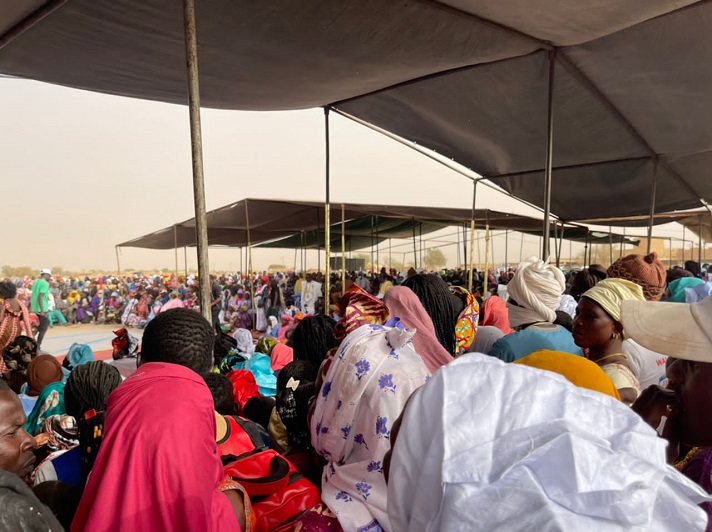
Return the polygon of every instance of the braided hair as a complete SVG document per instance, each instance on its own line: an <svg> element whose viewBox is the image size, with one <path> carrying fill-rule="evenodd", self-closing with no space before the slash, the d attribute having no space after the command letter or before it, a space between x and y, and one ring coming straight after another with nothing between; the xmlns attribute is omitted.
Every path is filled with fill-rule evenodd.
<svg viewBox="0 0 712 532"><path fill-rule="evenodd" d="M143 335L140 357L141 363L152 362L161 362L172 363L184 366L201 375L208 373L213 365L213 353L215 338L215 334L210 323L197 312L187 309L176 308L162 312L147 325Z"/></svg>
<svg viewBox="0 0 712 532"><path fill-rule="evenodd" d="M289 441L296 449L305 450L311 448L311 439L308 419L309 401L317 392L315 383L319 368L315 363L308 361L293 361L285 366L280 372L277 381L276 408L282 422L286 428ZM292 379L298 383L296 387L292 386L286 387Z"/></svg>
<svg viewBox="0 0 712 532"><path fill-rule="evenodd" d="M453 304L450 297L450 292L446 283L438 275L418 274L406 279L403 284L415 293L433 322L437 339L444 348L453 356L456 352L456 345L455 330L457 322L457 318L454 314Z"/></svg>
<svg viewBox="0 0 712 532"><path fill-rule="evenodd" d="M334 327L336 323L332 318L322 315L308 316L300 322L294 330L291 341L293 347L295 360L301 360L310 361L318 365L321 364L329 350L337 346L338 343L334 335Z"/></svg>
<svg viewBox="0 0 712 532"><path fill-rule="evenodd" d="M101 443L103 439L105 414L109 396L122 382L121 375L117 368L102 361L93 361L76 367L71 373L65 386L64 395L65 406L68 414L75 418L79 431L79 439L82 456L82 478L85 483L93 466Z"/></svg>

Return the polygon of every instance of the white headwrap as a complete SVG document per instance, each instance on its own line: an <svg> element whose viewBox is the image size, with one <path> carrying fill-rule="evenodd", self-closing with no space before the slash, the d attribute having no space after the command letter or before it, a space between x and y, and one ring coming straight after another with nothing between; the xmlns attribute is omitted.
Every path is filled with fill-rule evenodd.
<svg viewBox="0 0 712 532"><path fill-rule="evenodd" d="M237 343L236 347L238 351L243 354L251 354L255 352L255 347L252 335L249 330L240 328L233 333L233 337Z"/></svg>
<svg viewBox="0 0 712 532"><path fill-rule="evenodd" d="M666 442L626 405L604 394L577 387L555 373L510 364L479 354L467 354L444 367L411 398L393 451L388 489L388 512L392 529L400 532L448 530L492 530L512 532L535 530L658 531L705 531L708 516L697 504L712 500L699 486L665 463Z"/></svg>
<svg viewBox="0 0 712 532"><path fill-rule="evenodd" d="M341 527L346 531L390 529L387 511L387 489L383 473L383 459L390 446L390 433L393 424L400 415L410 394L425 383L429 373L421 357L414 351L411 339L415 331L365 324L347 336L342 343L330 366L318 398L311 424L312 445L317 452L328 460L322 479L322 499L337 516Z"/></svg>
<svg viewBox="0 0 712 532"><path fill-rule="evenodd" d="M509 299L508 303L510 324L513 328L538 322L554 322L556 318L556 311L559 307L566 284L564 275L559 268L540 260L535 257L531 257L520 263L512 279L507 285ZM517 305L512 305L511 300L515 301Z"/></svg>

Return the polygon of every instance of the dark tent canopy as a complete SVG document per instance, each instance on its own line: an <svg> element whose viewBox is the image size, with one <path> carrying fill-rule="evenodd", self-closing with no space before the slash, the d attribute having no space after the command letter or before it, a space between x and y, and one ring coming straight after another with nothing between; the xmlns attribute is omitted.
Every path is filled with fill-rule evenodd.
<svg viewBox="0 0 712 532"><path fill-rule="evenodd" d="M269 110L331 106L434 150L485 176L516 196L540 206L544 204L543 172L546 152L548 60L554 56L553 133L553 181L552 212L565 220L644 214L648 212L654 173L657 177L656 210L661 212L695 207L712 198L712 102L708 95L712 80L712 2L689 0L590 0L585 2L502 0L416 0L408 3L378 0L327 2L316 0L276 1L202 0L196 4L203 106L230 109ZM186 81L181 2L128 0L0 0L0 73L90 90L175 103L186 103Z"/></svg>

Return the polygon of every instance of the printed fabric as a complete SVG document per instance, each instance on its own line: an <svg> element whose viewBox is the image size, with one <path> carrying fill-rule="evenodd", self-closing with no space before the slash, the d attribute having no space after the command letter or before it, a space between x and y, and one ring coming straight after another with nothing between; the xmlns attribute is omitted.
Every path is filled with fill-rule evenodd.
<svg viewBox="0 0 712 532"><path fill-rule="evenodd" d="M412 342L413 333L402 327L387 327L380 325L364 325L346 337L333 359L318 397L311 425L312 444L315 450L328 461L322 479L322 499L337 516L344 530L363 531L391 530L387 512L387 489L383 473L383 457L390 448L390 436L393 423L400 415L410 394L424 384L429 377L428 370L419 354L415 352Z"/></svg>

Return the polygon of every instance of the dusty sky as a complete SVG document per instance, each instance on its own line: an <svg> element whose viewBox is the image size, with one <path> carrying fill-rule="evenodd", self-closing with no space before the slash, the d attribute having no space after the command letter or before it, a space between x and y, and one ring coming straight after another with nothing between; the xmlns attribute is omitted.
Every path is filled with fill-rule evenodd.
<svg viewBox="0 0 712 532"><path fill-rule="evenodd" d="M194 216L193 208L188 113L186 107L99 94L23 80L0 78L0 101L3 109L0 142L4 192L3 243L0 264L26 265L38 268L60 266L71 270L116 268L114 245ZM206 110L202 112L207 206L208 210L248 197L323 201L324 195L323 111L319 110L265 113ZM332 116L332 201L383 203L468 208L471 203L471 184L464 177L391 140L339 116ZM121 269L174 268L174 251L122 250ZM478 206L535 216L537 212L506 196L482 187L478 191ZM259 270L273 263L294 264L293 250L254 250L254 267ZM238 250L210 249L211 270L237 269L240 259ZM540 239L527 235L522 248L524 256L536 253ZM509 238L509 261L520 257L520 236ZM504 237L494 238L495 261L504 261ZM441 248L451 265L456 264L456 245ZM195 250L188 249L188 268L196 269ZM316 251L308 255L308 267L316 267ZM394 242L394 254L409 249ZM179 267L185 265L180 251Z"/></svg>

